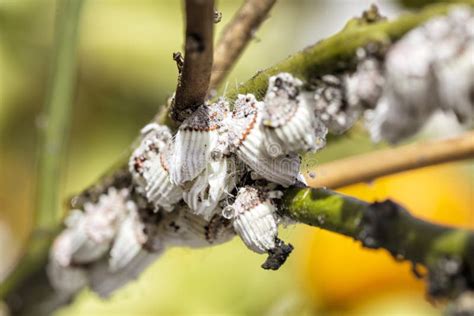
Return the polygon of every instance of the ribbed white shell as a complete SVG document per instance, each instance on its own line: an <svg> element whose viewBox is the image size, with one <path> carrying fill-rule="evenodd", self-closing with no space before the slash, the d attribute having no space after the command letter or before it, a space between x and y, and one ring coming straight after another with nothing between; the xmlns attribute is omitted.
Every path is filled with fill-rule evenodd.
<svg viewBox="0 0 474 316"><path fill-rule="evenodd" d="M277 183L285 187L295 184L298 179L301 160L299 156L295 154L290 154L285 156L281 156L273 158L266 154L266 150L263 145L263 140L264 136L261 129L255 126L249 133L237 151L237 156L254 171L261 176L269 181Z"/></svg>
<svg viewBox="0 0 474 316"><path fill-rule="evenodd" d="M160 125L156 123L152 123L145 126L141 131L141 136L142 138L140 143L131 156L129 160L129 169L132 175L134 182L138 185L138 189L143 190L146 185L146 182L142 175L147 171L146 169L150 167L150 164L145 164L145 162L151 160L156 156L171 142L172 138L171 133L168 127ZM136 167L137 160L140 160L143 165L137 171L137 165Z"/></svg>
<svg viewBox="0 0 474 316"><path fill-rule="evenodd" d="M295 184L299 177L300 158L295 154L273 157L267 154L264 142L265 137L262 125L262 111L263 103L256 101L255 96L249 94L245 95L239 95L235 103L235 107L233 115L233 120L228 124L229 132L229 142L231 152L236 152L238 158L241 160L256 173L269 181L274 182L286 187Z"/></svg>
<svg viewBox="0 0 474 316"><path fill-rule="evenodd" d="M217 145L218 137L218 130L204 131L179 130L176 135L175 140L173 162L170 169L171 182L178 185L184 184L186 181L190 181L196 178L205 168L209 159L212 149Z"/></svg>
<svg viewBox="0 0 474 316"><path fill-rule="evenodd" d="M226 192L230 192L235 186L236 176L235 164L232 158L223 157L216 160L211 160L206 169L196 180L192 187L187 191L183 193L183 199L194 214L203 216L208 221L215 213L216 207Z"/></svg>
<svg viewBox="0 0 474 316"><path fill-rule="evenodd" d="M298 107L295 113L284 125L277 127L264 126L263 129L265 137L265 147L268 153L271 157L275 157L292 152L300 152L315 151L321 148L325 145L325 137L327 133L327 128L320 122L318 122L309 106L305 100L301 98L298 103ZM265 106L271 106L271 104L265 104Z"/></svg>
<svg viewBox="0 0 474 316"><path fill-rule="evenodd" d="M267 201L260 204L248 210L239 212L235 218L234 217L233 225L236 232L241 238L248 248L258 253L264 253L275 247L275 239L277 235L277 223L274 215L275 209L271 203Z"/></svg>
<svg viewBox="0 0 474 316"><path fill-rule="evenodd" d="M143 231L144 227L135 208L129 212L129 213L123 222L122 222L110 252L110 256L109 263L111 272L117 271L123 268L131 262L135 256L139 253L147 239L147 238Z"/></svg>
<svg viewBox="0 0 474 316"><path fill-rule="evenodd" d="M276 157L293 152L304 152L317 150L317 142L324 142L325 132L316 123L316 119L309 104L304 97L301 96L300 89L302 82L288 73L280 73L277 75L270 77L267 90L261 110L262 115L262 126L264 134L264 144L268 154L272 157Z"/></svg>
<svg viewBox="0 0 474 316"><path fill-rule="evenodd" d="M148 172L144 173L144 177L146 182L145 193L147 199L155 205L161 207L167 211L172 211L175 205L182 197L182 190L179 186L175 185L170 181L170 177L168 171L164 168L162 159L164 158L160 155L155 157L149 162L153 167L148 168Z"/></svg>
<svg viewBox="0 0 474 316"><path fill-rule="evenodd" d="M196 178L206 167L212 150L217 146L220 130L228 113L228 103L222 99L216 103L209 105L206 104L201 106L188 118L182 123L176 135L174 143L174 160L171 166L170 171L171 180L173 184L181 185Z"/></svg>

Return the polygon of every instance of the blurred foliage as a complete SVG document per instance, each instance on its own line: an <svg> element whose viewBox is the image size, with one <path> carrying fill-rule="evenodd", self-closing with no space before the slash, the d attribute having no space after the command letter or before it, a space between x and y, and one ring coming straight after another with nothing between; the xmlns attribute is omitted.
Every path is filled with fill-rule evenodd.
<svg viewBox="0 0 474 316"><path fill-rule="evenodd" d="M341 309L351 310L354 315L376 315L380 314L401 315L426 315L437 312L424 301L420 284L411 277L408 266L396 264L386 253L363 250L348 239L314 229L290 226L282 232L284 238L295 245L295 253L278 273L260 269L263 257L250 252L238 239L218 247L200 250L173 249L141 276L140 281L127 287L105 303L89 292L82 293L75 304L57 314L62 315L184 315L193 314L246 315L310 315L315 313L340 315ZM85 3L80 32L79 63L72 128L64 186L61 195L65 197L86 187L111 165L135 138L140 127L150 120L176 86L176 66L171 57L173 51L182 50L183 21L180 1L136 0L90 0ZM12 238L0 238L1 253L0 274L14 261L15 243L21 244L29 232L35 179L34 172L38 126L45 124L40 110L44 104L46 76L49 66L55 9L53 0L0 0L0 224L10 226L16 242L8 241ZM369 6L370 1L286 1L278 3L229 78L226 86L232 86L309 44L341 28L346 20ZM370 186L362 185L347 189L346 193L369 199L390 195L421 216L455 224L472 223L472 199L472 182L468 183L450 167L417 172L378 181ZM343 141L331 144L323 153L306 159L308 168L322 162L379 148L368 141L364 133L356 132ZM216 27L216 36L241 2L222 0L218 2L223 19ZM393 2L380 3L382 14L393 11Z"/></svg>

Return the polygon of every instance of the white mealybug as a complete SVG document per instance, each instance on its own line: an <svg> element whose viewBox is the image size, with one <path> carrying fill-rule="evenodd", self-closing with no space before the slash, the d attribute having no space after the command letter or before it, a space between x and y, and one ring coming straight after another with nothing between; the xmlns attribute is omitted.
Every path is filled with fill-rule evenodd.
<svg viewBox="0 0 474 316"><path fill-rule="evenodd" d="M293 153L273 158L267 154L264 144L264 140L265 136L261 128L262 118L262 102L258 102L251 93L246 95L238 95L235 105L231 123L229 127L229 146L231 151L236 152L237 156L256 173L269 181L274 182L286 187L299 182L302 178L299 173L301 160L299 156Z"/></svg>
<svg viewBox="0 0 474 316"><path fill-rule="evenodd" d="M174 154L174 160L170 170L171 180L173 184L181 185L196 178L206 167L212 150L214 149L218 142L220 129L225 118L228 112L228 103L223 101L208 105L203 105L196 110L193 114L182 123L175 137Z"/></svg>
<svg viewBox="0 0 474 316"><path fill-rule="evenodd" d="M61 265L66 266L73 264L80 264L92 262L102 257L110 248L112 242L115 237L121 222L128 212L128 207L126 201L128 199L129 193L127 189L123 189L119 191L112 187L108 190L107 194L102 194L97 203L85 203L83 212L75 210L66 221L67 227L56 239L53 246L53 256Z"/></svg>
<svg viewBox="0 0 474 316"><path fill-rule="evenodd" d="M137 206L133 201L127 201L129 211L126 217L122 221L109 254L110 255L90 264L87 268L88 286L101 297L108 297L115 290L134 279L163 253L164 248L160 241L146 231L146 224L154 224L155 219L161 217L161 215L150 210L144 211L149 215L144 217L138 213ZM154 238L153 243L150 248L149 242L149 238Z"/></svg>
<svg viewBox="0 0 474 316"><path fill-rule="evenodd" d="M314 116L306 100L300 96L300 89L302 82L288 73L281 73L270 78L267 92L264 101L262 120L265 137L265 145L267 152L272 158L293 152L300 152L315 151L324 147L327 130L320 120Z"/></svg>
<svg viewBox="0 0 474 316"><path fill-rule="evenodd" d="M140 273L160 256L164 249L155 244L152 252L145 248L149 237L146 233L145 226L147 218L142 218L138 212L138 207L132 200L127 200L125 203L127 210L127 214L123 217L116 234L109 255L91 263L87 268L88 286L101 297L107 297L116 289L127 283L131 280L137 278ZM156 214L150 212L150 218L154 218Z"/></svg>
<svg viewBox="0 0 474 316"><path fill-rule="evenodd" d="M146 126L142 131L142 141L129 160L129 169L132 175L134 181L138 186L137 191L145 196L149 202L153 203L158 208L162 208L167 211L172 211L175 204L182 198L182 191L180 187L171 183L169 173L169 163L171 159L173 144L171 134L168 128L155 123Z"/></svg>
<svg viewBox="0 0 474 316"><path fill-rule="evenodd" d="M214 214L219 201L223 199L224 195L233 190L236 185L238 169L236 160L234 156L230 154L228 146L227 125L225 122L228 118L227 114L228 104L224 99L221 99L216 106L226 111L224 117L220 116L218 123L219 124L217 144L211 150L205 169L197 177L183 194L183 199L193 213L202 216L206 219L210 219Z"/></svg>
<svg viewBox="0 0 474 316"><path fill-rule="evenodd" d="M230 207L233 208L233 212L226 210L222 213L232 218L235 231L241 238L248 248L258 253L268 253L268 258L262 266L265 269L271 269L276 270L284 263L293 249L292 245L286 244L277 237L278 231L277 227L278 221L275 207L270 199L268 193L254 187L246 186L239 190L236 200Z"/></svg>
<svg viewBox="0 0 474 316"><path fill-rule="evenodd" d="M77 210L72 210L70 215L65 219L66 228L62 233L58 235L54 241L51 249L48 273L52 283L57 289L74 292L86 284L86 275L82 268L77 266L83 264L89 264L103 258L109 250L123 220L131 209L131 206L128 200L129 196L129 191L125 189L118 190L111 186L106 193L101 195L97 203L88 203L84 204L84 212Z"/></svg>
<svg viewBox="0 0 474 316"><path fill-rule="evenodd" d="M55 262L60 266L66 267L72 264L73 257L84 244L87 237L85 232L84 219L84 213L79 210L71 210L71 212L65 221L66 227L55 239L52 245L50 256L51 261Z"/></svg>
<svg viewBox="0 0 474 316"><path fill-rule="evenodd" d="M73 256L83 244L86 237L83 224L84 222L84 214L79 210L72 210L65 222L67 228L59 234L55 239L52 245L49 257L49 261L47 269L48 276L53 287L66 293L74 293L87 285L87 277L86 272L82 267L71 266Z"/></svg>
<svg viewBox="0 0 474 316"><path fill-rule="evenodd" d="M467 122L472 119L474 111L474 103L472 99L472 91L474 87L474 64L472 56L474 49L474 36L473 32L474 18L473 10L468 7L460 7L452 10L447 16L434 18L421 26L414 29L393 45L387 54L385 59L386 81L382 96L375 110L369 114L367 124L373 141L385 140L395 143L416 133L437 109L455 113L460 122Z"/></svg>
<svg viewBox="0 0 474 316"><path fill-rule="evenodd" d="M435 70L438 80L438 86L441 106L444 111L452 111L456 116L459 122L468 126L472 126L474 122L474 38L474 10L466 6L460 6L451 10L448 15L450 35L446 40L446 49L452 50L452 55L440 52L440 61L435 66Z"/></svg>
<svg viewBox="0 0 474 316"><path fill-rule="evenodd" d="M129 169L132 175L134 181L138 186L139 190L142 194L147 182L144 178L144 173L149 171L150 164L145 165L145 161L151 160L159 154L171 141L172 137L171 132L168 127L154 123L150 123L141 129L141 139L140 143L131 156L129 163Z"/></svg>
<svg viewBox="0 0 474 316"><path fill-rule="evenodd" d="M146 181L145 194L148 201L154 204L157 208L160 207L167 211L172 211L174 208L176 203L182 199L183 192L181 188L171 182L169 171L171 163L173 160L173 143L169 143L159 154L152 159L144 162L147 172L144 173L144 177Z"/></svg>
<svg viewBox="0 0 474 316"><path fill-rule="evenodd" d="M236 232L244 242L248 248L258 253L265 253L269 250L275 248L275 241L278 232L275 212L275 208L270 200L266 199L264 193L253 187L244 187L239 190L236 200L233 205L234 211L233 225Z"/></svg>
<svg viewBox="0 0 474 316"><path fill-rule="evenodd" d="M113 272L120 270L130 263L138 254L147 240L147 237L144 232L144 225L140 219L135 203L129 201L129 212L121 224L114 242L110 251L110 260L109 258L110 270Z"/></svg>

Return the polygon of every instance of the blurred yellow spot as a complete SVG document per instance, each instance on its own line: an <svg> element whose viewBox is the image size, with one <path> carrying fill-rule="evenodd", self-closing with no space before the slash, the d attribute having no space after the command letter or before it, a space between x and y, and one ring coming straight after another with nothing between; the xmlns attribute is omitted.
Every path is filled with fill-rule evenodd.
<svg viewBox="0 0 474 316"><path fill-rule="evenodd" d="M424 294L423 282L415 278L411 272L409 263L398 263L384 250L371 250L363 249L360 244L349 238L309 227L302 233L308 247L299 258L301 277L305 292L313 299L321 302L326 308L347 308L372 298L392 292L412 291L422 304ZM474 228L473 186L469 178L463 176L462 170L451 165L445 165L416 170L378 179L370 184L359 184L340 189L341 193L351 195L367 201L374 201L390 198L405 206L412 214L434 222L466 227Z"/></svg>

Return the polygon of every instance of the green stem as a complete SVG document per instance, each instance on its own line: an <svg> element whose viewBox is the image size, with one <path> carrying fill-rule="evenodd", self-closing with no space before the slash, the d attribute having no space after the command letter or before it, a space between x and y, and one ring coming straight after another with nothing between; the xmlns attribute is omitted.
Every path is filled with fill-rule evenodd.
<svg viewBox="0 0 474 316"><path fill-rule="evenodd" d="M470 230L433 224L414 217L400 206L390 201L371 204L327 190L319 189L290 189L285 193L281 212L295 221L318 227L351 237L361 242L365 247L386 249L398 260L410 260L414 265L419 264L426 266L428 270L428 291L431 296L455 297L465 290L474 290L474 231Z"/></svg>
<svg viewBox="0 0 474 316"><path fill-rule="evenodd" d="M79 17L83 0L59 0L55 31L54 54L45 108L44 122L45 126L41 134L37 174L37 186L35 210L35 220L29 244L20 263L15 270L0 286L0 299L26 276L40 266L47 259L47 250L59 223L59 212L60 208L59 197L61 170L70 121L76 70L76 53L78 26Z"/></svg>

